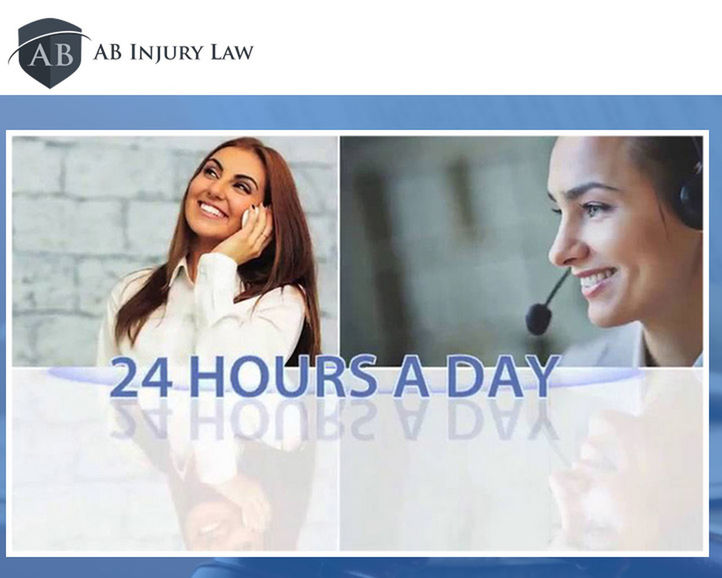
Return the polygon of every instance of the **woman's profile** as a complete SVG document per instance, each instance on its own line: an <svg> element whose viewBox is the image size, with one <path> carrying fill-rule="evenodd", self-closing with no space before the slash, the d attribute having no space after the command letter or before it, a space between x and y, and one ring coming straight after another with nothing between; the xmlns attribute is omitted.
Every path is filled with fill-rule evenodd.
<svg viewBox="0 0 722 578"><path fill-rule="evenodd" d="M581 292L588 302L588 318L597 326L614 329L596 342L573 346L564 357L565 364L584 366L684 366L701 365L703 344L703 298L702 167L701 137L561 137L556 141L550 160L548 193L560 218L557 234L549 251L549 261L562 268L568 268L579 281Z"/></svg>
<svg viewBox="0 0 722 578"><path fill-rule="evenodd" d="M172 365L187 365L191 356L228 356L235 360L242 355L255 355L270 363L279 355L289 364L296 364L299 354L317 355L320 350L320 330L315 267L310 234L290 169L281 155L255 138L240 138L222 143L209 153L194 172L184 194L166 262L157 268L140 271L122 278L112 291L99 337L97 365L107 365L113 357L122 355L134 358L137 363L150 365L159 357L166 357Z"/></svg>

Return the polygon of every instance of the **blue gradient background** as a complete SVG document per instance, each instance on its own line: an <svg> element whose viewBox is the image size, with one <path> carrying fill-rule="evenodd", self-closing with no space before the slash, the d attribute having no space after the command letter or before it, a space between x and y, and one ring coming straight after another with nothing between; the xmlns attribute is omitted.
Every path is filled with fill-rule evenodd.
<svg viewBox="0 0 722 578"><path fill-rule="evenodd" d="M654 96L622 97L505 96L489 97L459 96L319 96L297 97L275 96L1 96L0 101L0 127L4 129L207 129L242 130L257 129L700 129L710 130L710 271L710 425L722 424L722 331L722 242L714 227L722 218L720 211L720 182L714 170L722 160L722 97ZM164 575L215 578L238 576L350 576L362 572L372 576L435 576L477 575L506 577L523 576L636 576L650 574L657 576L709 576L722 574L722 544L714 534L710 538L711 559L556 559L299 559L273 560L139 558L135 559L5 559L5 382L0 385L0 455L0 506L1 576L149 576ZM713 435L710 442L710 485L722 484L722 460L719 455L720 446ZM5 182L5 139L1 140L0 177ZM712 512L721 507L717 500L709 502ZM41 158L31 170L43 170ZM5 256L5 238L3 234L1 256ZM5 340L5 311L1 320ZM0 204L4 223L5 202Z"/></svg>

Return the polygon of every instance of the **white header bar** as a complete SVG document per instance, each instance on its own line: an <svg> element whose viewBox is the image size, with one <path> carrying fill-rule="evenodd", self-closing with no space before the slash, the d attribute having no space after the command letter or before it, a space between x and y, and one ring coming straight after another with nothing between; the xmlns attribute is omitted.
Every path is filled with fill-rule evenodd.
<svg viewBox="0 0 722 578"><path fill-rule="evenodd" d="M558 0L543 2L515 0L476 3L453 0L434 4L435 11L414 3L371 0L354 4L328 1L196 3L191 7L134 0L117 3L52 2L45 0L6 6L0 23L2 38L0 85L4 94L563 94L722 94L722 75L718 74L722 42L713 2L689 0L672 8L658 2L615 0L599 3ZM19 45L18 28L46 17L62 20L82 29L82 59L77 71L49 89L21 69ZM60 50L33 54L33 67L64 65Z"/></svg>

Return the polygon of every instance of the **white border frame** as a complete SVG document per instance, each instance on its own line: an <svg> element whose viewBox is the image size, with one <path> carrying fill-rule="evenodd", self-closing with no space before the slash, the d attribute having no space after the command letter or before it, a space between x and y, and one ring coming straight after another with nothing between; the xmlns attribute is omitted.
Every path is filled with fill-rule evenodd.
<svg viewBox="0 0 722 578"><path fill-rule="evenodd" d="M709 130L6 130L6 137L6 414L6 557L237 557L256 558L279 557L444 557L458 558L519 557L524 558L587 557L709 557L709 265ZM339 321L337 328L337 339L340 354L341 297L340 282L341 247L340 240L341 200L340 196L341 152L340 138L351 136L478 137L507 136L527 137L576 136L700 136L704 138L703 158L704 172L704 291L703 448L703 551L584 551L568 550L516 551L512 550L490 551L469 550L465 551L366 551L362 550L237 552L233 551L30 551L14 552L11 545L11 526L13 503L11 491L13 442L12 434L12 315L12 139L19 136L132 137L232 137L241 134L248 136L299 137L337 137L337 274Z"/></svg>

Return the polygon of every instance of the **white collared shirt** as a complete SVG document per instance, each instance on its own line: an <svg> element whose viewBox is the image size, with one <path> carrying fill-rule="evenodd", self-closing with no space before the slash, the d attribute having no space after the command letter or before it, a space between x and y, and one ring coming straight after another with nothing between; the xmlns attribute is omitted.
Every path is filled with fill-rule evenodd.
<svg viewBox="0 0 722 578"><path fill-rule="evenodd" d="M187 382L190 356L199 355L204 371L213 368L216 355L225 357L224 372L227 376L232 361L243 355L257 355L272 369L276 356L283 356L285 362L292 355L301 333L305 318L305 300L300 290L292 286L277 288L262 296L234 303L234 297L244 289L235 264L231 258L219 253L206 253L199 259L196 283L189 278L186 258L182 260L173 271L166 305L153 312L140 331L133 346L126 337L117 345L114 335L117 312L146 282L153 269L148 269L125 276L112 290L98 340L97 364L106 367L115 356L132 357L139 367L150 367L159 356L168 358L169 374L175 383ZM231 428L230 417L235 408L235 404L224 404L223 409L223 436L218 440L215 428L202 428L197 439L192 439L189 431L191 403L199 404L201 415L213 415L216 408L214 395L203 395L193 402L183 390L175 395L172 390L167 402L171 409L168 436L174 463L187 463L191 451L199 478L204 483L215 485L230 481L238 473L237 460L239 444ZM283 427L289 433L282 439L271 439L270 434L260 440L279 449L293 449L301 442L291 422ZM140 389L138 394L139 404L146 409L153 409L161 402L156 392ZM279 403L274 394L263 396L262 403L273 416L273 407ZM254 383L258 380L257 371L252 366L245 368L244 375ZM254 416L242 414L244 423L254 420Z"/></svg>
<svg viewBox="0 0 722 578"><path fill-rule="evenodd" d="M642 323L638 321L610 329L605 329L602 336L592 341L570 347L563 355L562 364L571 367L588 367L592 366L603 367L646 367L646 350ZM703 360L703 353L700 353L693 366L702 368Z"/></svg>
<svg viewBox="0 0 722 578"><path fill-rule="evenodd" d="M146 282L153 270L148 269L126 276L112 290L98 340L97 365L106 366L115 356L127 356L133 358L139 366L149 366L159 357L167 357L170 366L188 366L190 356L197 355L206 360L221 356L234 360L243 355L256 355L272 367L276 356L283 356L285 361L292 355L302 331L305 317L305 300L300 290L292 286L277 288L262 296L234 303L234 297L243 289L235 261L221 253L207 253L200 257L195 285L190 279L186 259L182 260L173 271L167 303L152 313L140 331L133 346L126 337L117 345L114 335L117 312Z"/></svg>

